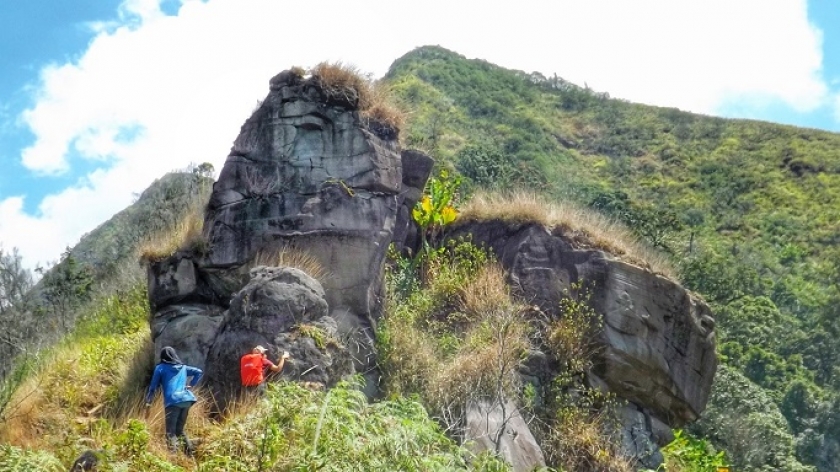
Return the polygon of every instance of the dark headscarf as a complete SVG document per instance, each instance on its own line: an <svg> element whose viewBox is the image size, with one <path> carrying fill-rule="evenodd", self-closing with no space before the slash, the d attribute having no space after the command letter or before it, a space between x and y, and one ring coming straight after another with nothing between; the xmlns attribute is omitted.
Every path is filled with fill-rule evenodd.
<svg viewBox="0 0 840 472"><path fill-rule="evenodd" d="M174 348L167 346L161 350L160 359L161 363L165 363L179 365L183 363L178 356Z"/></svg>

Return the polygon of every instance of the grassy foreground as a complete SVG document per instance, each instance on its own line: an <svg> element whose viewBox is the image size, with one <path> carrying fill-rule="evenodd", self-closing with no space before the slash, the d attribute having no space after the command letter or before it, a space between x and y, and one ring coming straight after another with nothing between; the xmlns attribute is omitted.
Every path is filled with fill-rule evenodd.
<svg viewBox="0 0 840 472"><path fill-rule="evenodd" d="M446 436L420 403L403 397L379 403L368 403L353 379L327 392L310 390L295 383L273 383L265 399L237 406L222 420L212 421L206 409L207 401L200 401L192 410L187 433L203 440L194 459L168 453L163 438L163 410L159 396L151 409L142 408L142 398L152 366L153 354L146 323L148 312L144 287L138 285L133 290L99 300L72 336L50 351L41 354L31 374L18 383L3 413L0 436L0 471L65 471L84 450L98 450L101 471L131 471L384 470L505 470L498 462L484 457L468 466L469 454Z"/></svg>

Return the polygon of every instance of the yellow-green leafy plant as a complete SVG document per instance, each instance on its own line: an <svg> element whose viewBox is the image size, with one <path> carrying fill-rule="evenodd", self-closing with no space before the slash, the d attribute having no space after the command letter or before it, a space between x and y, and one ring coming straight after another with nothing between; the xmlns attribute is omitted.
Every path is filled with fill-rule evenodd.
<svg viewBox="0 0 840 472"><path fill-rule="evenodd" d="M460 176L452 175L446 170L442 168L437 177L430 178L426 186L426 191L422 198L415 206L412 212L412 217L419 227L422 243L421 251L425 252L429 251L430 240L435 240L443 228L456 220L458 213L454 205L461 182Z"/></svg>
<svg viewBox="0 0 840 472"><path fill-rule="evenodd" d="M706 440L695 438L682 430L674 430L674 440L662 450L665 460L663 468L665 472L716 472L729 465L724 451L715 452Z"/></svg>
<svg viewBox="0 0 840 472"><path fill-rule="evenodd" d="M338 340L331 336L321 328L317 326L309 324L300 324L295 326L295 331L299 336L308 337L312 339L318 349L323 349L329 345L333 345L334 346L339 344Z"/></svg>

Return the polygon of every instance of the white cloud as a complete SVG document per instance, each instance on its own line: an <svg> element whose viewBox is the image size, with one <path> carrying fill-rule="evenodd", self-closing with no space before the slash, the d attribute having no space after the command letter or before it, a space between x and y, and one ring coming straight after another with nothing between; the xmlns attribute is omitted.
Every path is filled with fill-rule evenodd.
<svg viewBox="0 0 840 472"><path fill-rule="evenodd" d="M840 93L834 95L833 100L833 104L834 118L837 123L840 123Z"/></svg>
<svg viewBox="0 0 840 472"><path fill-rule="evenodd" d="M468 56L482 58L506 67L553 74L629 100L712 113L733 100L757 105L777 100L801 110L812 110L828 101L828 89L821 77L821 34L807 19L804 0L710 0L703 2L676 2L669 0L520 1L505 4L471 0L414 2L323 0L316 3L267 0L185 0L177 16L163 16L157 0L126 0L120 11L120 21L95 24L97 36L77 62L53 65L42 70L35 105L21 116L37 140L20 154L23 164L35 173L71 172L74 161L67 156L109 161L110 167L41 202L37 216L24 214L19 197L0 202L0 240L7 246L18 246L29 263L56 258L62 249L127 204L132 192L140 192L156 177L192 162L210 161L219 169L240 126L258 100L267 93L268 78L291 65L310 66L323 60L344 60L380 77L395 58L422 44L438 44ZM121 129L142 130L129 141L119 139Z"/></svg>

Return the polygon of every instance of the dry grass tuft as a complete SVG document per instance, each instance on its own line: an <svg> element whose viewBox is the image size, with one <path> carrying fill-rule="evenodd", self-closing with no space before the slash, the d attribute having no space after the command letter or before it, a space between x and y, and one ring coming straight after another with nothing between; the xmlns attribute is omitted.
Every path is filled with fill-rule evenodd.
<svg viewBox="0 0 840 472"><path fill-rule="evenodd" d="M559 465L562 470L582 470L596 472L630 472L636 470L632 465L632 461L621 453L619 442L612 439L607 432L609 428L603 415L591 415L579 409L567 409L558 419L548 437L544 448L551 463Z"/></svg>
<svg viewBox="0 0 840 472"><path fill-rule="evenodd" d="M498 339L493 339L488 342L463 348L450 362L445 364L429 382L428 391L429 397L438 407L449 408L465 404L469 398L494 398L499 397L516 398L519 389L520 379L516 369L523 351L527 348L528 342L523 330L517 327L499 335Z"/></svg>
<svg viewBox="0 0 840 472"><path fill-rule="evenodd" d="M33 425L37 425L42 413L39 406L44 402L44 395L41 388L43 381L39 375L28 379L19 386L10 400L7 415L0 424L0 443L17 445L24 447L32 447L38 444L35 438L39 432L33 430Z"/></svg>
<svg viewBox="0 0 840 472"><path fill-rule="evenodd" d="M369 122L374 122L392 128L398 133L405 125L406 114L395 102L394 95L390 88L382 82L374 82L371 88L371 96L370 105L366 108L362 109L362 117Z"/></svg>
<svg viewBox="0 0 840 472"><path fill-rule="evenodd" d="M394 95L388 87L382 82L374 82L367 76L361 73L356 67L339 62L333 63L322 62L312 68L310 72L329 99L344 103L359 110L360 116L368 128L384 139L396 139L405 122L405 114L393 99Z"/></svg>
<svg viewBox="0 0 840 472"><path fill-rule="evenodd" d="M299 78L303 78L306 74L306 70L303 68L299 66L294 66L289 69L289 72Z"/></svg>
<svg viewBox="0 0 840 472"><path fill-rule="evenodd" d="M148 263L159 261L174 254L178 251L190 249L203 251L207 244L203 231L204 219L203 206L197 205L192 205L179 221L169 229L156 233L140 244L137 251L140 260Z"/></svg>
<svg viewBox="0 0 840 472"><path fill-rule="evenodd" d="M522 386L518 368L520 360L530 344L527 334L527 326L521 315L522 307L509 302L504 306L484 313L484 318L470 329L462 345L456 354L433 371L425 390L425 397L448 428L458 428L462 423L463 406L472 400L485 400L496 403L518 398Z"/></svg>
<svg viewBox="0 0 840 472"><path fill-rule="evenodd" d="M441 364L440 352L435 341L429 333L417 326L413 321L405 319L393 319L388 322L388 336L389 340L387 352L383 352L382 359L387 359L387 369L384 369L386 389L392 394L403 395L425 392L428 380L436 375L440 368Z"/></svg>
<svg viewBox="0 0 840 472"><path fill-rule="evenodd" d="M461 308L470 319L477 319L500 308L511 307L511 297L509 287L505 280L505 273L500 264L486 264L479 271L460 291Z"/></svg>
<svg viewBox="0 0 840 472"><path fill-rule="evenodd" d="M257 252L248 266L249 269L260 266L275 267L290 267L299 269L318 281L323 281L331 275L324 267L317 258L308 252L294 248L283 247L274 249L270 248L264 248Z"/></svg>
<svg viewBox="0 0 840 472"><path fill-rule="evenodd" d="M338 62L334 63L322 62L313 67L310 72L329 99L345 102L362 110L369 108L373 100L371 80L363 75L355 66Z"/></svg>
<svg viewBox="0 0 840 472"><path fill-rule="evenodd" d="M514 225L537 224L551 226L550 216L551 212L550 206L543 198L536 195L522 192L508 193L493 193L478 191L460 210L458 221L468 223L494 220L498 220Z"/></svg>
<svg viewBox="0 0 840 472"><path fill-rule="evenodd" d="M509 193L496 193L480 192L475 194L461 210L459 221L464 223L497 220L513 225L539 224L573 242L577 248L602 250L620 259L649 269L677 281L676 272L665 256L640 242L629 229L617 222L607 218L598 212L565 202L551 202L536 194L518 191Z"/></svg>

